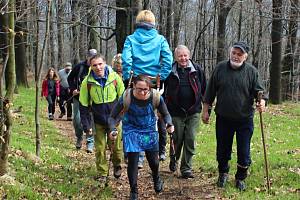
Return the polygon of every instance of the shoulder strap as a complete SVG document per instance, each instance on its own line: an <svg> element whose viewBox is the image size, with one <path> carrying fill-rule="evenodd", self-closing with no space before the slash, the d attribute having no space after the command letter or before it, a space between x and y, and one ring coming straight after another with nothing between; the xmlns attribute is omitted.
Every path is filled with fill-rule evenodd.
<svg viewBox="0 0 300 200"><path fill-rule="evenodd" d="M159 93L160 92L154 89L151 90L153 91L152 104L153 108L156 109L158 108L160 102L160 98L161 94Z"/></svg>
<svg viewBox="0 0 300 200"><path fill-rule="evenodd" d="M123 111L124 115L126 111L127 112L129 108L131 101L131 95L130 97L131 93L131 88L127 88L129 89L126 89L123 95Z"/></svg>
<svg viewBox="0 0 300 200"><path fill-rule="evenodd" d="M91 83L87 83L88 99L88 104L90 105L91 96L90 93L91 88L92 84Z"/></svg>

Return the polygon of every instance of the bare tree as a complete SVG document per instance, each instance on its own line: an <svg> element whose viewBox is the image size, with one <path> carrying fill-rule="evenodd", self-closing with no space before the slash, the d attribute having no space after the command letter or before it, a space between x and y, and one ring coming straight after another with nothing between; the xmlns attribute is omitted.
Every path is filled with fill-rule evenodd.
<svg viewBox="0 0 300 200"><path fill-rule="evenodd" d="M281 16L282 18L282 0L273 0L273 8L272 29L271 35L272 39L272 60L270 70L270 92L269 96L270 98L270 102L274 103L275 104L280 104L281 102L281 71L282 65L281 67L282 49L282 29L283 31L282 21Z"/></svg>
<svg viewBox="0 0 300 200"><path fill-rule="evenodd" d="M226 57L225 42L226 24L226 20L229 13L233 5L235 4L236 0L220 0L219 3L218 25L217 40L217 62L219 62L225 59Z"/></svg>
<svg viewBox="0 0 300 200"><path fill-rule="evenodd" d="M6 83L7 84L6 88L7 88L6 94L4 99L0 99L4 102L2 120L4 120L5 129L3 126L4 129L2 137L3 140L0 140L1 147L0 158L0 176L1 176L7 173L8 167L8 157L10 140L12 124L12 118L10 110L10 106L12 105L13 100L13 96L16 83L15 64L15 60L14 37L14 33L15 35L14 29L15 19L14 15L15 7L15 2L14 0L10 0L8 3L8 12L9 10L8 17L8 39L9 43L8 52L8 60L7 67L6 71L8 72L8 76L9 80L11 80ZM1 93L2 95L2 90Z"/></svg>

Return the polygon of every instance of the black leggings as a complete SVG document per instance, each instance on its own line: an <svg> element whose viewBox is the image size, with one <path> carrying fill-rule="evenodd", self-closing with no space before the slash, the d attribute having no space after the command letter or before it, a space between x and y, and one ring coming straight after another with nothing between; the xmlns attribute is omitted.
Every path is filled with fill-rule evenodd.
<svg viewBox="0 0 300 200"><path fill-rule="evenodd" d="M130 187L132 193L138 193L137 182L138 172L138 168L139 152L129 152L127 153L128 157L128 164L127 171ZM152 172L152 178L154 179L158 179L159 175L159 161L158 152L156 151L145 151L146 158L148 162Z"/></svg>
<svg viewBox="0 0 300 200"><path fill-rule="evenodd" d="M48 108L48 114L50 114L50 113L54 115L55 111L55 105L56 95L54 94L50 95L47 96Z"/></svg>

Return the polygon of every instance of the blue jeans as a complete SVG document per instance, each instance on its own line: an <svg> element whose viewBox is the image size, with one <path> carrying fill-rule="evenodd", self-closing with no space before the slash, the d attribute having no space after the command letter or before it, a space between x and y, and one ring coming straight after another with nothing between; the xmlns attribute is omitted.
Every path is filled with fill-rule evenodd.
<svg viewBox="0 0 300 200"><path fill-rule="evenodd" d="M229 173L229 168L228 161L231 160L232 147L234 135L236 132L237 156L237 162L239 167L246 169L250 166L251 162L250 151L250 144L253 133L254 128L253 121L253 117L242 121L235 121L229 120L220 116L217 116L216 121L216 128L217 150L217 159L218 163L219 173Z"/></svg>
<svg viewBox="0 0 300 200"><path fill-rule="evenodd" d="M82 140L83 138L83 129L81 123L80 115L79 104L79 100L78 100L75 98L73 98L73 126L75 130L75 134L77 138L77 140ZM87 136L86 141L87 139L87 143L94 143L94 138L92 134L91 136ZM95 129L93 126L93 133Z"/></svg>

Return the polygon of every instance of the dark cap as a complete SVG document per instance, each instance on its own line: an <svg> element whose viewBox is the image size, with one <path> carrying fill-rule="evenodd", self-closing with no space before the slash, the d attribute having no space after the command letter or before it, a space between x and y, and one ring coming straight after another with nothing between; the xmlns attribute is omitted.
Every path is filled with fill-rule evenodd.
<svg viewBox="0 0 300 200"><path fill-rule="evenodd" d="M248 44L242 41L238 41L240 42L235 42L232 47L241 49L244 53L248 53L250 49L251 48L247 45Z"/></svg>
<svg viewBox="0 0 300 200"><path fill-rule="evenodd" d="M92 57L96 55L97 54L97 50L95 49L89 49L87 52L86 56L88 57Z"/></svg>

